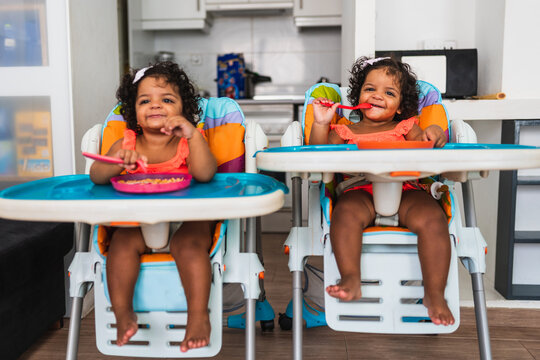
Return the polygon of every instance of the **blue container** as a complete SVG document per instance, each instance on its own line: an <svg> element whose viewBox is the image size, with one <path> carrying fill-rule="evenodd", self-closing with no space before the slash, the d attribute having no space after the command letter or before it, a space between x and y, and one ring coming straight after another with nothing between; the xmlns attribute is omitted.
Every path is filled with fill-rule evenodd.
<svg viewBox="0 0 540 360"><path fill-rule="evenodd" d="M230 54L219 55L217 59L217 87L218 97L227 97L235 99L242 99L246 98L245 80L246 76L245 71L245 63L243 54L239 53L228 53Z"/></svg>

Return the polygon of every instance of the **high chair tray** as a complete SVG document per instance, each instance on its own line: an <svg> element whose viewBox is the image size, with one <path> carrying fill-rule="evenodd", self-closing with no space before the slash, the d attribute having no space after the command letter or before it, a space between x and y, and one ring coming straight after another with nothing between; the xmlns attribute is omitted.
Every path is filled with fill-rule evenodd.
<svg viewBox="0 0 540 360"><path fill-rule="evenodd" d="M88 175L69 175L41 179L8 188L0 192L0 217L18 220L57 221L69 221L93 224L108 224L112 222L137 222L149 224L168 221L197 220L209 220L260 216L279 210L284 203L284 193L288 191L284 185L271 177L260 174L238 173L218 173L210 182L202 183L193 180L189 187L173 192L150 194L131 194L118 192L110 185L94 185Z"/></svg>
<svg viewBox="0 0 540 360"><path fill-rule="evenodd" d="M290 172L350 172L365 173L377 175L395 172L420 172L420 177L430 176L446 172L457 171L510 170L540 167L540 148L532 146L500 144L456 144L452 143L440 148L428 149L424 148L406 149L358 149L355 144L343 145L316 145L270 148L256 153L257 165L260 170Z"/></svg>

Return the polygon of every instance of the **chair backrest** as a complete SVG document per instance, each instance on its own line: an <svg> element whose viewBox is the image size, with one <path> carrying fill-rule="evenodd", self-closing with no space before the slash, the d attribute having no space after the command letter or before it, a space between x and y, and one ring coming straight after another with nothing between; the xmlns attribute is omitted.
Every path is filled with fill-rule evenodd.
<svg viewBox="0 0 540 360"><path fill-rule="evenodd" d="M418 79L417 84L419 91L419 103L418 110L419 126L423 129L430 125L435 124L439 125L447 135L447 139L451 139L449 131L450 131L449 122L446 110L442 101L442 97L440 92L436 87L429 83ZM347 89L331 83L319 83L314 85L306 91L302 121L302 126L306 144L309 144L309 137L313 120L313 108L312 104L313 100L319 97L324 97L334 102L338 102L346 105L350 105L347 99ZM333 124L350 124L356 121L350 117L351 110L344 110L339 108L336 115L332 121Z"/></svg>
<svg viewBox="0 0 540 360"><path fill-rule="evenodd" d="M218 167L218 172L244 172L245 168L245 148L244 144L245 124L245 118L238 104L233 100L229 98L201 98L199 102L199 107L203 111L196 127L202 128L208 141L209 146L217 161ZM107 117L102 129L100 153L103 155L106 154L114 142L123 137L123 133L126 128L126 123L120 111L122 104L117 104Z"/></svg>

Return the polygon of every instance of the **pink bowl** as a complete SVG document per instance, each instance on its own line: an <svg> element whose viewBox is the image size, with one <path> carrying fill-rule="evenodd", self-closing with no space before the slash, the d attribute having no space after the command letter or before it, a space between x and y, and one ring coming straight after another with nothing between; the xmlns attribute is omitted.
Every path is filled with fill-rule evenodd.
<svg viewBox="0 0 540 360"><path fill-rule="evenodd" d="M122 175L111 178L111 182L114 189L121 192L134 193L159 193L176 191L188 187L193 177L189 174L165 173L138 173L136 174L132 174ZM171 182L153 183L145 182L145 180L168 180L171 179Z"/></svg>

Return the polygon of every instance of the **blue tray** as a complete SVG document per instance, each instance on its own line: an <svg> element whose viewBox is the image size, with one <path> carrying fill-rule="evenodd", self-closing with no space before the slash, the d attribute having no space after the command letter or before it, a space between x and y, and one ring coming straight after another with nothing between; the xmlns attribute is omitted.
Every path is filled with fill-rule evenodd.
<svg viewBox="0 0 540 360"><path fill-rule="evenodd" d="M267 175L246 173L217 173L209 183L200 183L193 180L188 188L173 192L154 194L129 194L116 191L111 185L94 185L88 175L67 175L41 179L13 186L0 192L0 198L23 200L97 200L120 199L168 199L181 197L186 198L220 198L244 196L257 196L271 193L277 190L281 190L287 193L288 189L284 184Z"/></svg>

